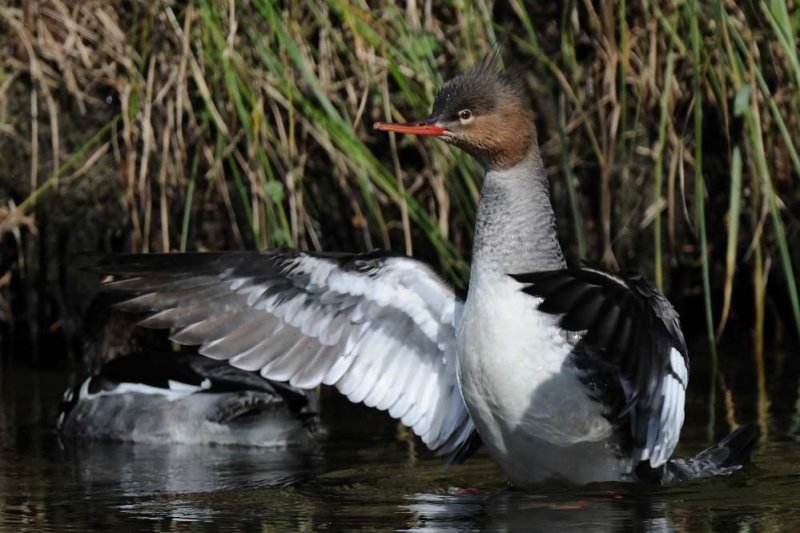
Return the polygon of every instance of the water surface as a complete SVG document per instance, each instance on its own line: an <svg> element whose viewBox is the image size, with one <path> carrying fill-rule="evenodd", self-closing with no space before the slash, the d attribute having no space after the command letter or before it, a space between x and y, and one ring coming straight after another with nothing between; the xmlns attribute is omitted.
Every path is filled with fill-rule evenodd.
<svg viewBox="0 0 800 533"><path fill-rule="evenodd" d="M745 373L738 396L721 389L716 425L722 432L738 405L741 422L766 411L768 434L754 456L754 464L735 475L658 490L613 484L581 488L551 485L525 492L509 488L501 472L484 453L460 466L447 469L412 440L404 438L398 426L384 415L334 398L325 398L323 418L330 435L316 450L270 450L217 446L163 446L61 441L52 429L59 397L69 382L67 374L3 367L0 376L0 531L82 531L101 528L154 531L191 529L350 530L467 531L473 530L656 531L715 530L761 531L800 530L800 422L797 375L775 381L779 384L759 396ZM687 420L679 450L684 456L708 445L707 390L689 396Z"/></svg>

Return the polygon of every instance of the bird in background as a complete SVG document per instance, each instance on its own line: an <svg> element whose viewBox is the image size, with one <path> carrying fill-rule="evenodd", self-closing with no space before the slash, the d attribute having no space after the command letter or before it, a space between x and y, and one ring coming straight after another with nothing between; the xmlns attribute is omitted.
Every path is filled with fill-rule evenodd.
<svg viewBox="0 0 800 533"><path fill-rule="evenodd" d="M352 401L382 410L412 429L428 447L450 462L461 462L483 444L514 485L525 486L554 478L576 483L615 481L661 484L733 472L748 460L758 433L755 425L745 425L691 459L671 459L684 421L684 403L689 374L688 353L676 311L665 297L639 276L623 276L592 268L567 266L558 240L548 181L540 155L534 114L521 73L500 70L491 59L446 82L435 98L430 117L404 124L376 123L377 130L438 138L470 154L486 171L476 217L468 292L463 298L429 266L413 258L386 252L347 254L278 249L259 252L118 255L105 258L97 269L114 277L102 289L126 296L121 308L151 314L140 323L150 328L170 328L174 342L199 346L199 353L302 389L331 384Z"/></svg>
<svg viewBox="0 0 800 533"><path fill-rule="evenodd" d="M163 331L148 330L135 325L140 316L112 308L117 296L100 292L89 304L82 321L84 365L89 375L63 393L55 427L64 438L83 438L156 444L220 444L302 449L312 449L321 432L318 414L318 399L315 392L298 389L196 354L190 348L174 351Z"/></svg>

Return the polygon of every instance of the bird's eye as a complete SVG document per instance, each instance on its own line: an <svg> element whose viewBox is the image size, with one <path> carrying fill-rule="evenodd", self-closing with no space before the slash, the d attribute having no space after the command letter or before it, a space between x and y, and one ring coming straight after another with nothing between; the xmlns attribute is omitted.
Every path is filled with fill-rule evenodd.
<svg viewBox="0 0 800 533"><path fill-rule="evenodd" d="M464 109L464 110L459 111L458 116L460 121L463 122L468 122L472 120L473 116L472 112L468 109Z"/></svg>

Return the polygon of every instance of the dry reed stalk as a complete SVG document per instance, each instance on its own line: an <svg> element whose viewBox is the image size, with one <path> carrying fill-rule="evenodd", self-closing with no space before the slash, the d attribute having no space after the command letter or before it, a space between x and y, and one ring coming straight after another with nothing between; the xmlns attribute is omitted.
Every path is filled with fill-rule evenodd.
<svg viewBox="0 0 800 533"><path fill-rule="evenodd" d="M800 70L794 43L799 13L780 0L750 11L729 0L708 2L577 2L562 4L474 3L462 12L428 2L399 6L387 1L370 8L351 2L317 0L310 5L257 0L248 3L196 1L186 6L139 2L132 11L117 3L91 0L74 5L58 0L31 0L23 7L0 6L0 25L9 30L0 41L0 149L16 160L12 172L23 180L3 187L29 201L22 206L67 204L98 190L125 210L110 227L125 227L124 248L134 250L257 248L281 245L359 250L376 246L412 251L438 264L458 284L464 285L480 171L466 156L425 140L376 136L369 127L372 121L425 115L441 80L464 68L463 58L480 59L504 34L506 59L524 64L539 117L541 147L553 179L553 197L562 220L562 235L571 254L652 272L668 292L690 295L705 283L703 306L720 338L745 301L734 277L747 261L759 283L758 301L775 296L772 287L798 268L797 248L785 245L800 233L796 212L800 204L800 160L795 133L800 125ZM86 149L85 143L117 113L121 127ZM736 145L742 162L741 188L731 188L729 170ZM744 86L752 92L745 111L737 115L735 99ZM748 112L758 118L752 132L737 138ZM756 344L763 341L763 312L757 305ZM800 327L796 296L785 307ZM695 154L699 132L709 149ZM675 271L685 272L681 286L672 285ZM763 265L774 265L768 287ZM698 129L693 121L695 108L702 110ZM710 229L705 246L700 221ZM11 97L22 104L7 112ZM75 153L79 160L62 169Z"/></svg>

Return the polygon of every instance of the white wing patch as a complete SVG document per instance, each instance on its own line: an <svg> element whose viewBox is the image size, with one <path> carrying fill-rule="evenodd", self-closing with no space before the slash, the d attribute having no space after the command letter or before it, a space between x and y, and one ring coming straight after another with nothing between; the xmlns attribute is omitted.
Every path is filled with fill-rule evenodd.
<svg viewBox="0 0 800 533"><path fill-rule="evenodd" d="M646 446L640 452L640 460L649 460L651 467L657 467L663 464L670 458L679 438L684 419L685 394L688 383L688 370L683 357L677 349L673 347L670 351L670 368L662 380L660 392L660 409L655 409L655 413L660 413L660 416L654 416L649 419Z"/></svg>
<svg viewBox="0 0 800 533"><path fill-rule="evenodd" d="M457 448L473 429L457 383L455 353L455 318L461 303L451 288L422 263L409 258L368 256L332 257L293 252L278 251L256 254L231 256L232 265L220 266L226 259L223 255L208 256L207 269L200 274L190 267L170 270L148 265L148 255L135 257L138 272L106 285L108 289L132 290L137 296L121 305L126 309L156 312L142 322L149 327L173 327L173 340L186 344L200 344L199 352L210 357L229 360L232 365L247 370L258 370L263 377L310 389L322 383L335 386L352 401L382 409L412 428L430 448L446 453Z"/></svg>
<svg viewBox="0 0 800 533"><path fill-rule="evenodd" d="M93 378L87 378L81 385L79 393L79 400L93 399L106 396L129 394L133 394L156 395L165 397L168 401L172 401L180 399L202 390L202 387L169 380L169 388L158 387L139 383L124 382L118 383L113 389L107 390L103 390L93 393L89 392L89 386Z"/></svg>

